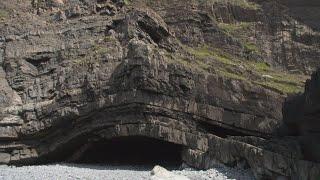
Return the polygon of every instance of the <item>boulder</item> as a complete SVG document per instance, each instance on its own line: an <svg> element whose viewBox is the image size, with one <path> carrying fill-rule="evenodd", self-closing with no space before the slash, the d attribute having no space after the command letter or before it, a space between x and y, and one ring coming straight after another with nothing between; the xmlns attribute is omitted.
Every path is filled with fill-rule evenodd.
<svg viewBox="0 0 320 180"><path fill-rule="evenodd" d="M190 179L184 176L179 175L175 175L175 174L160 166L156 166L152 169L151 173L151 177L150 180L190 180Z"/></svg>

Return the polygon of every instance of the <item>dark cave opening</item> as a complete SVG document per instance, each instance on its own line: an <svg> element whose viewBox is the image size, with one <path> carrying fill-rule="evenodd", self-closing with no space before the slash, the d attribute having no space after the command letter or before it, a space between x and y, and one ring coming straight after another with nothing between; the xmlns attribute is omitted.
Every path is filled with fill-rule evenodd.
<svg viewBox="0 0 320 180"><path fill-rule="evenodd" d="M85 150L77 149L80 151L79 156L70 161L77 163L96 164L121 165L137 165L150 166L159 165L167 167L178 167L182 164L181 154L183 146L168 142L146 137L135 136L133 137L120 137L107 140L102 140L85 145Z"/></svg>

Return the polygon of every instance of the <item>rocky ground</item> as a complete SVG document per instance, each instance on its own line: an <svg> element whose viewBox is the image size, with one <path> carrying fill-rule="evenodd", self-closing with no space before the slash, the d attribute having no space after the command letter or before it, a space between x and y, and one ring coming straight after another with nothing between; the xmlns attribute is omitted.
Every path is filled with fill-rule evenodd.
<svg viewBox="0 0 320 180"><path fill-rule="evenodd" d="M134 180L149 179L150 177L151 166L119 166L97 165L90 165L68 164L51 164L53 165L37 166L26 166L22 167L6 166L0 166L0 179L20 180L25 179L43 180L44 179L94 179L117 180ZM175 174L180 175L186 176L192 180L215 180L238 179L242 179L249 180L254 178L250 171L246 170L234 169L220 166L215 168L204 171L197 171L192 169L176 170L172 170Z"/></svg>

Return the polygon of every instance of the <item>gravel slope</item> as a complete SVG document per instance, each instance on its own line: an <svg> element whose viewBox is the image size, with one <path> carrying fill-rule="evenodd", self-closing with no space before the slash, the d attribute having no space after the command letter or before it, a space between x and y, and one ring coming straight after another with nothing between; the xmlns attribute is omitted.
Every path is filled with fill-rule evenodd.
<svg viewBox="0 0 320 180"><path fill-rule="evenodd" d="M66 179L70 180L77 179L92 179L97 180L101 179L106 180L136 180L149 179L152 167L134 166L118 166L96 165L63 164L53 164L55 165L32 166L17 167L9 166L0 166L0 180L23 180L28 179L33 180L47 180ZM238 179L249 180L254 179L252 174L250 171L246 170L233 169L221 166L213 169L208 170L204 171L197 171L192 169L176 170L171 171L176 174L183 175L188 177L192 180L215 180Z"/></svg>

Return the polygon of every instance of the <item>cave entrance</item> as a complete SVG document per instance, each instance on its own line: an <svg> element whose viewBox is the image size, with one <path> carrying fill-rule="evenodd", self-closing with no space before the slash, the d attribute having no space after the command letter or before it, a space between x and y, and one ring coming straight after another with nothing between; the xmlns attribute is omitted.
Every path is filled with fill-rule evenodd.
<svg viewBox="0 0 320 180"><path fill-rule="evenodd" d="M74 162L78 163L97 164L124 165L137 165L150 166L159 165L167 167L179 167L182 162L181 155L183 146L168 142L151 138L136 136L132 137L121 137L115 138L108 140L103 140L95 142L90 143Z"/></svg>

